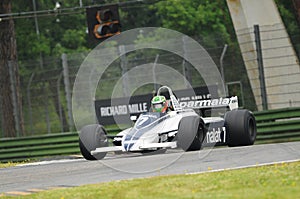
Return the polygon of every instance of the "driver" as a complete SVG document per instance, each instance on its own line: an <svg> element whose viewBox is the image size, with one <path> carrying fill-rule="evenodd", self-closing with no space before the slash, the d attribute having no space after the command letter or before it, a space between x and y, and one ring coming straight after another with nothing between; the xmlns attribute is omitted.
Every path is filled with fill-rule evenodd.
<svg viewBox="0 0 300 199"><path fill-rule="evenodd" d="M158 112L165 113L167 111L168 107L168 103L165 97L163 96L156 96L154 97L153 97L151 101L151 105L153 110L153 112Z"/></svg>

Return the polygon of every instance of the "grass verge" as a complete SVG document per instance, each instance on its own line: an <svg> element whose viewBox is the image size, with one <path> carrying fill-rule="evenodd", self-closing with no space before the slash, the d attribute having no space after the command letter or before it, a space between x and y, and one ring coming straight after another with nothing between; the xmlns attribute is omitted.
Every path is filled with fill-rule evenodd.
<svg viewBox="0 0 300 199"><path fill-rule="evenodd" d="M53 198L63 199L74 198L147 198L222 198L293 198L300 198L300 162L285 163L268 166L263 166L252 168L242 169L196 174L181 175L161 176L149 178L117 181L92 185L87 185L78 187L44 191L25 196L19 198L42 198L46 199ZM2 198L12 198L7 195Z"/></svg>
<svg viewBox="0 0 300 199"><path fill-rule="evenodd" d="M12 162L8 162L6 163L0 163L0 168L6 168L15 166L21 163Z"/></svg>

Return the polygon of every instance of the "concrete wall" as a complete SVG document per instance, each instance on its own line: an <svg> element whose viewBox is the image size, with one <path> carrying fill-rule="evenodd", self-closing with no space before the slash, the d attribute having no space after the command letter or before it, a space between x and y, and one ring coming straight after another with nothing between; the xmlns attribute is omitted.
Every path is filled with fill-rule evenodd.
<svg viewBox="0 0 300 199"><path fill-rule="evenodd" d="M253 25L260 25L260 30L264 68L268 107L270 109L294 106L300 106L300 68L298 60L294 50L275 3L273 0L227 0L228 5L241 50L251 85L255 98L258 110L262 110L262 103L259 76L256 52L255 38Z"/></svg>

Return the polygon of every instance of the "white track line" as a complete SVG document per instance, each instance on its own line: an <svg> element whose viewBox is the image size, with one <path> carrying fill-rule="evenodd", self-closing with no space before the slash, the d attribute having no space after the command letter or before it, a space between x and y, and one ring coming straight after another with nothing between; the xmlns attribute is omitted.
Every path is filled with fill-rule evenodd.
<svg viewBox="0 0 300 199"><path fill-rule="evenodd" d="M294 160L290 160L274 162L266 163L260 163L262 164L256 163L258 164L252 165L242 166L229 168L221 169L210 169L206 171L195 172L187 173L185 174L188 175L192 175L205 173L216 172L225 171L241 169L257 167L273 165L277 164L290 163L296 162L300 161L300 159L296 159Z"/></svg>
<svg viewBox="0 0 300 199"><path fill-rule="evenodd" d="M63 159L61 160L55 160L43 161L30 163L20 164L15 166L17 166L21 167L26 166L31 166L46 165L60 163L76 162L82 161L84 159Z"/></svg>

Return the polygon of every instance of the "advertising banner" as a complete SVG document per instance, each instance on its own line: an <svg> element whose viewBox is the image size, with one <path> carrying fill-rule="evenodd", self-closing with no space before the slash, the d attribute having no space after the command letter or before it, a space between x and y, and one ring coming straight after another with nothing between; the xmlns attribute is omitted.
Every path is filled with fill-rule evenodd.
<svg viewBox="0 0 300 199"><path fill-rule="evenodd" d="M128 97L111 99L97 100L95 102L96 115L99 123L103 125L108 125L117 123L119 124L124 123L122 124L130 123L130 115L138 115L145 112L148 112L151 107L151 100L154 95L152 94L146 94L144 95L139 95ZM211 86L209 87L199 87L192 89L194 90L189 89L177 90L173 91L174 95L177 97L179 102L181 106L185 107L199 100L204 100L218 97L217 90L217 86ZM166 98L169 99L168 93L165 93Z"/></svg>

